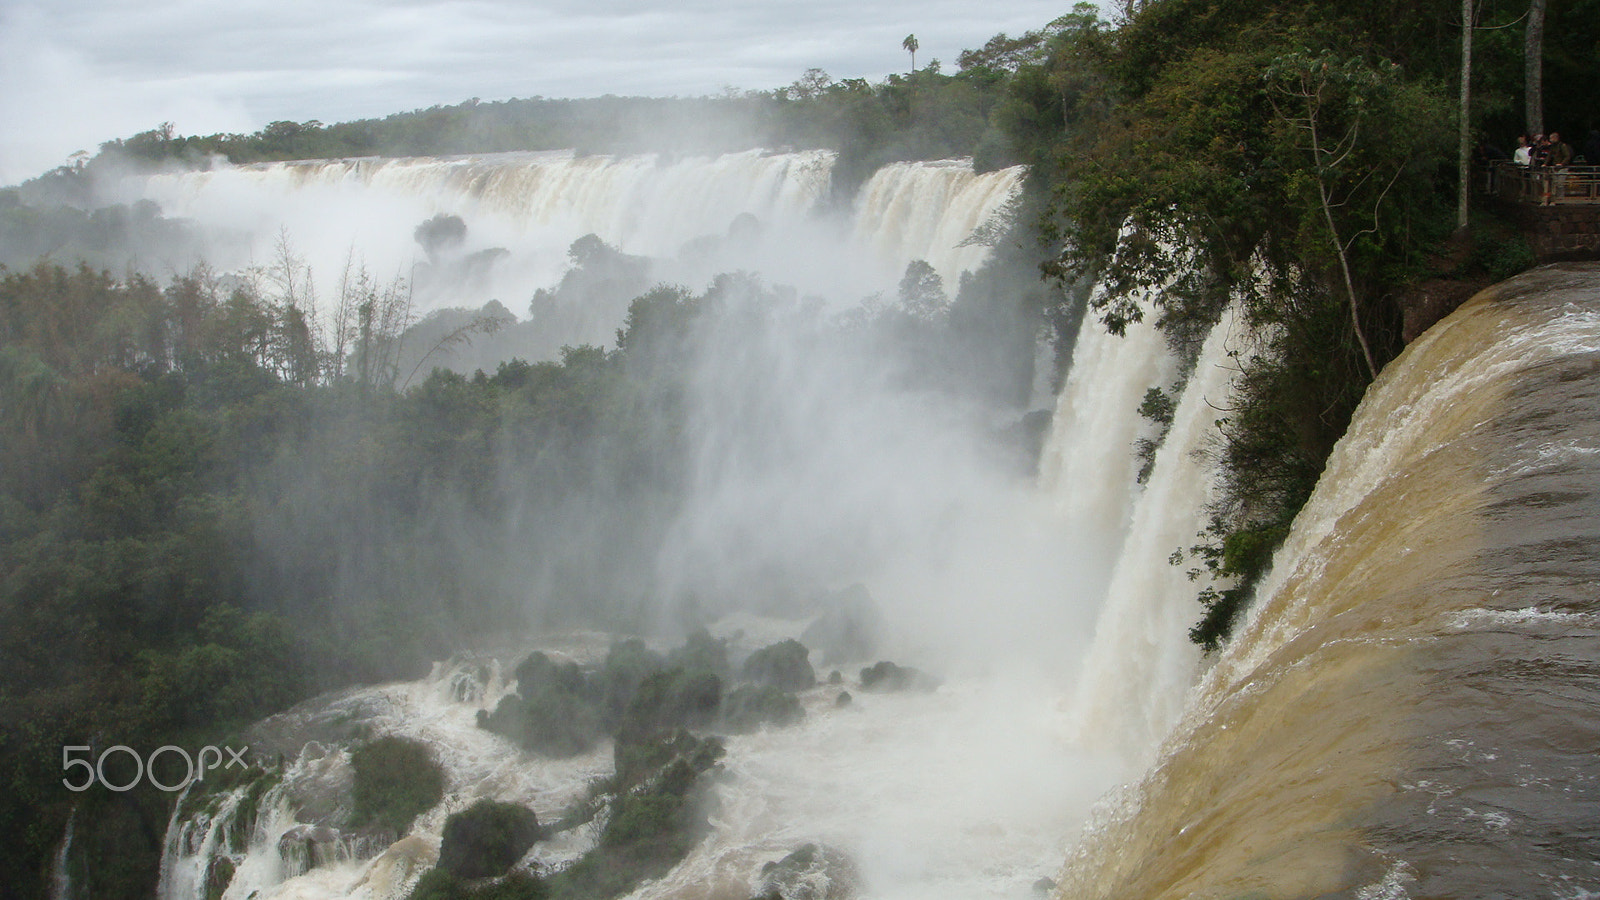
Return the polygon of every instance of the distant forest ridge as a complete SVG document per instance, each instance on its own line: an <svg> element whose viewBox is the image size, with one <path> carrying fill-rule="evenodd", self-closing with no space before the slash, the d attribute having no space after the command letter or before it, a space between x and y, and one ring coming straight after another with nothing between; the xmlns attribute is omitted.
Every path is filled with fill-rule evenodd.
<svg viewBox="0 0 1600 900"><path fill-rule="evenodd" d="M830 148L875 166L898 160L980 156L980 168L991 169L1019 163L991 118L1006 96L1006 82L1020 65L1044 62L1050 36L1060 28L1054 24L1016 39L999 34L985 50L962 52L956 74L945 74L937 59L912 72L871 84L864 79L836 79L819 69L808 70L789 87L694 98L604 97L577 99L535 98L464 102L343 123L277 121L252 134L180 135L170 122L134 136L101 144L101 153L152 163L180 160L199 165L218 155L236 163L377 156L419 156L572 149L581 154L674 153L718 153L757 148Z"/></svg>

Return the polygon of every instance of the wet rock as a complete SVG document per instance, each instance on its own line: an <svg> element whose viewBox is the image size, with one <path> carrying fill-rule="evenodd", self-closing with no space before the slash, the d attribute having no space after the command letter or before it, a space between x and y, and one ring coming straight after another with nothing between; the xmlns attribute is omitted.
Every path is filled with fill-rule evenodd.
<svg viewBox="0 0 1600 900"><path fill-rule="evenodd" d="M753 900L850 900L856 896L860 886L860 875L854 861L842 852L830 847L808 843L779 860L765 864L761 871L761 879Z"/></svg>
<svg viewBox="0 0 1600 900"><path fill-rule="evenodd" d="M1037 894L1044 895L1048 894L1054 891L1057 885L1055 881L1048 877L1042 877L1032 884L1033 891Z"/></svg>
<svg viewBox="0 0 1600 900"><path fill-rule="evenodd" d="M206 870L205 879L205 900L219 900L224 894L231 883L235 873L235 864L231 857L224 855L218 855L211 858Z"/></svg>
<svg viewBox="0 0 1600 900"><path fill-rule="evenodd" d="M841 691L837 696L835 702L836 707L845 707L850 705L853 701L853 696L847 691Z"/></svg>
<svg viewBox="0 0 1600 900"><path fill-rule="evenodd" d="M863 690L878 692L889 692L910 690L928 692L935 690L939 684L938 680L914 668L901 666L889 661L881 661L860 671L860 682Z"/></svg>

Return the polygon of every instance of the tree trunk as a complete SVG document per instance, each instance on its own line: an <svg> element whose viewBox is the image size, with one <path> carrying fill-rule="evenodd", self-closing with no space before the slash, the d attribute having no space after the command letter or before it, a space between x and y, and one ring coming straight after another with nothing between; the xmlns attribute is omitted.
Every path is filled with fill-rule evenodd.
<svg viewBox="0 0 1600 900"><path fill-rule="evenodd" d="M1545 133L1542 103L1542 52L1547 0L1531 0L1525 35L1525 123L1528 136Z"/></svg>
<svg viewBox="0 0 1600 900"><path fill-rule="evenodd" d="M1470 117L1470 84L1472 68L1472 48L1475 23L1474 0L1462 0L1462 38L1459 106L1458 163L1457 231L1464 231L1469 223L1470 151L1471 122Z"/></svg>

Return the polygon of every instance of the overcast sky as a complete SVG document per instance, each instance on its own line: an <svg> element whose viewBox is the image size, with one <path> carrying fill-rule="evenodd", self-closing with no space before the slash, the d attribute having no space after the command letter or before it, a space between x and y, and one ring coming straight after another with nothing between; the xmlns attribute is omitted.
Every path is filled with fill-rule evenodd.
<svg viewBox="0 0 1600 900"><path fill-rule="evenodd" d="M1041 0L769 0L761 3L730 3L720 0L94 0L0 0L0 184L14 183L65 162L69 154L172 121L180 133L249 132L275 120L337 122L477 98L576 97L604 95L699 96L729 88L765 89L791 83L808 67L820 67L836 77L880 78L909 66L900 42L909 32L918 35L918 66L936 57L953 69L956 55L1002 31L1013 34L1041 26L1070 8L1070 3Z"/></svg>

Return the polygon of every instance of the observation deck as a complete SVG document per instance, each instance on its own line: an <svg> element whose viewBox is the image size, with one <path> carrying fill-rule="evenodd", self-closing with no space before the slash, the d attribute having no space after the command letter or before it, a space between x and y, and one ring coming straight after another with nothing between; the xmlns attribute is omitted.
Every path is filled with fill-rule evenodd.
<svg viewBox="0 0 1600 900"><path fill-rule="evenodd" d="M1600 258L1600 165L1529 168L1503 160L1479 171L1478 189L1494 198L1504 214L1518 222L1525 231L1534 252L1540 262Z"/></svg>

